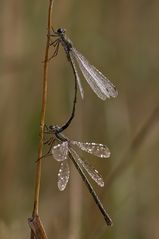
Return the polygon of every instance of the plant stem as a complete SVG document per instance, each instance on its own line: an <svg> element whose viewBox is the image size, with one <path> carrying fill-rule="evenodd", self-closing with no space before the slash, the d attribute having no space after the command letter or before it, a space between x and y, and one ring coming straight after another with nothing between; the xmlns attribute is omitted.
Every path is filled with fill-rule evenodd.
<svg viewBox="0 0 159 239"><path fill-rule="evenodd" d="M47 39L45 53L44 65L43 72L43 84L42 103L41 113L40 126L40 139L38 149L38 159L39 159L36 164L35 183L34 206L32 216L33 218L38 215L39 209L39 197L40 191L41 173L41 161L43 145L44 129L45 118L46 110L47 95L48 81L48 59L49 51L50 35L51 23L52 9L54 0L49 0L48 17L47 29L48 29L47 35ZM33 233L31 233L31 239L34 238Z"/></svg>

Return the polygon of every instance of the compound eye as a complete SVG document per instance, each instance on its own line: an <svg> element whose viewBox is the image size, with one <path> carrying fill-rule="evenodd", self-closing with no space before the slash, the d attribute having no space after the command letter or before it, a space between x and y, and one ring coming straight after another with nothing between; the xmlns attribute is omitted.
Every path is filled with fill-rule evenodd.
<svg viewBox="0 0 159 239"><path fill-rule="evenodd" d="M60 28L56 31L61 34L66 32L65 31L63 28L62 28Z"/></svg>
<svg viewBox="0 0 159 239"><path fill-rule="evenodd" d="M58 33L62 33L62 29L60 27L57 31Z"/></svg>

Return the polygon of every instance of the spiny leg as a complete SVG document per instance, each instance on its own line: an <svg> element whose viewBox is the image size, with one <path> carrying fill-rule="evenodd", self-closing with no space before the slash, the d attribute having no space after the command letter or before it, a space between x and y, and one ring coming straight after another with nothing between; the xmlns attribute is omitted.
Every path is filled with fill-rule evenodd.
<svg viewBox="0 0 159 239"><path fill-rule="evenodd" d="M50 146L48 152L41 157L35 162L37 162L43 158L47 157L52 155L52 153L50 153L53 146L53 144L56 139L52 137L52 138L49 139L50 142L49 143Z"/></svg>
<svg viewBox="0 0 159 239"><path fill-rule="evenodd" d="M52 56L48 58L48 62L49 61L56 56L57 56L59 48L59 46L60 42L58 41L57 41L55 46L53 47L57 47L56 48Z"/></svg>
<svg viewBox="0 0 159 239"><path fill-rule="evenodd" d="M49 146L52 141L52 137L50 138L44 142L43 143L44 145L48 144Z"/></svg>
<svg viewBox="0 0 159 239"><path fill-rule="evenodd" d="M55 47L56 46L58 41L60 40L58 39L54 40L56 41L50 42L50 46L54 45L53 46Z"/></svg>
<svg viewBox="0 0 159 239"><path fill-rule="evenodd" d="M50 46L54 45L52 46L56 47L55 51L54 51L53 55L46 60L45 60L41 63L45 63L47 61L48 62L49 61L56 56L57 56L59 48L60 41L61 40L57 39L55 41L50 43Z"/></svg>

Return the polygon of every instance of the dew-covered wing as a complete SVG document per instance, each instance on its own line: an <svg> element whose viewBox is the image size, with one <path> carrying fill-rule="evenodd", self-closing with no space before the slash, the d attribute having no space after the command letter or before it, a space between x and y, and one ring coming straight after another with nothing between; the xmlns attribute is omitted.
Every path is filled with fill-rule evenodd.
<svg viewBox="0 0 159 239"><path fill-rule="evenodd" d="M69 142L65 141L64 142L57 145L53 146L52 150L52 154L55 159L55 160L60 161L65 161L63 160L67 159L68 153L68 143Z"/></svg>
<svg viewBox="0 0 159 239"><path fill-rule="evenodd" d="M107 99L105 98L115 97L119 94L118 93L115 86L97 69L92 65L91 65L85 57L74 48L72 48L72 52L74 53L74 56L78 63L83 75L92 89L97 95L97 96L103 100Z"/></svg>
<svg viewBox="0 0 159 239"><path fill-rule="evenodd" d="M76 141L72 141L70 142L74 145L78 145L77 146L84 151L86 151L86 152L94 155L101 158L106 158L110 157L110 151L106 145L94 143L87 143L89 142L84 143Z"/></svg>
<svg viewBox="0 0 159 239"><path fill-rule="evenodd" d="M76 152L76 151L71 148L71 150L70 150L72 155L77 162L79 164L83 166L83 167L94 181L100 186L102 187L104 186L104 182L102 177L99 173L93 166L88 163L88 161L81 159L77 153Z"/></svg>
<svg viewBox="0 0 159 239"><path fill-rule="evenodd" d="M68 161L64 161L60 164L60 168L58 174L58 187L60 191L63 191L65 189L69 179L70 170L69 172L69 166L67 162Z"/></svg>

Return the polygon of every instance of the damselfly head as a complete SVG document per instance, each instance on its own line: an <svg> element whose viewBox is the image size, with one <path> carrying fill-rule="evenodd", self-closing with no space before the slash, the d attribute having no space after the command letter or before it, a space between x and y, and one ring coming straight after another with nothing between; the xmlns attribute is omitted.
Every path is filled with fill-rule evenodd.
<svg viewBox="0 0 159 239"><path fill-rule="evenodd" d="M66 30L62 28L58 28L60 29L57 29L57 33L60 35L64 35L66 31Z"/></svg>
<svg viewBox="0 0 159 239"><path fill-rule="evenodd" d="M56 133L59 129L60 127L57 125L51 125L48 127L50 131L53 131L51 132Z"/></svg>

